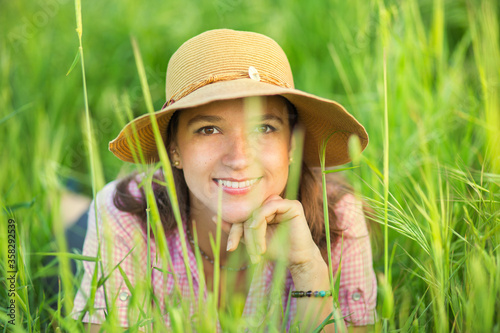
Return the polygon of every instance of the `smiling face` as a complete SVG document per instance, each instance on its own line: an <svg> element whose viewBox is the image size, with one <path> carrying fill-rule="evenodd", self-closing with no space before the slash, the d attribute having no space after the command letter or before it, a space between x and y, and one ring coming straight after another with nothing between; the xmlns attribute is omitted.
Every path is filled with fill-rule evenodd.
<svg viewBox="0 0 500 333"><path fill-rule="evenodd" d="M172 159L179 162L178 168L182 168L190 194L191 214L209 214L213 216L217 214L218 192L222 188L222 220L231 223L244 222L269 196L282 193L286 185L288 174L290 142L290 130L287 105L283 98L273 96L264 99L260 112L252 112L252 108L241 99L214 102L200 107L180 112L176 138L170 148L175 150Z"/></svg>

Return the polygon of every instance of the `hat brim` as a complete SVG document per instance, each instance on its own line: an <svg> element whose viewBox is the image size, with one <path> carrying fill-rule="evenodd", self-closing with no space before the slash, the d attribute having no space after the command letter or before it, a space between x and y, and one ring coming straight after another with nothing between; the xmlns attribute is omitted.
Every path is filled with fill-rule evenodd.
<svg viewBox="0 0 500 333"><path fill-rule="evenodd" d="M344 164L350 161L348 145L349 138L352 134L358 136L363 151L368 143L368 135L362 125L337 102L323 98L295 89L290 89L246 78L235 80L214 82L198 89L174 103L154 114L157 120L163 142L165 142L168 124L171 117L175 111L201 106L216 101L258 96L265 96L280 95L289 100L296 108L298 114L299 122L305 127L305 136L303 158L310 167L320 166L320 147L327 139L325 166L329 167ZM123 161L135 163L134 156L139 156L139 148L147 164L159 161L156 144L149 114L145 114L133 120L126 125L115 139L109 143L109 150Z"/></svg>

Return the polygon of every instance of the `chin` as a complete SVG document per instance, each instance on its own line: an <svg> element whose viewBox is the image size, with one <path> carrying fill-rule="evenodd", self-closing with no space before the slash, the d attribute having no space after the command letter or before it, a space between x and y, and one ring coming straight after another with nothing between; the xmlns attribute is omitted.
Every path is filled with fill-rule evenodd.
<svg viewBox="0 0 500 333"><path fill-rule="evenodd" d="M259 197L253 197L249 199L240 201L227 201L222 203L222 219L227 222L235 224L244 222L250 218L254 212L262 206L263 202L262 198L269 196L267 194Z"/></svg>
<svg viewBox="0 0 500 333"><path fill-rule="evenodd" d="M227 214L223 214L222 219L226 222L233 224L242 223L246 221L251 215L252 214L245 215Z"/></svg>
<svg viewBox="0 0 500 333"><path fill-rule="evenodd" d="M234 209L229 209L225 210L223 206L222 218L224 221L233 224L246 222L245 221L252 216L253 209L241 209L241 207L236 210Z"/></svg>

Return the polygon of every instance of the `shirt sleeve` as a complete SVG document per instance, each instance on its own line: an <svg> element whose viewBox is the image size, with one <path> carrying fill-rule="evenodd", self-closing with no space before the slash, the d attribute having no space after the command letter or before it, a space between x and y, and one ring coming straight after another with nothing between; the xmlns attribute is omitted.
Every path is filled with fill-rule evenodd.
<svg viewBox="0 0 500 333"><path fill-rule="evenodd" d="M129 317L134 315L129 306L132 295L121 272L116 265L120 266L124 274L134 287L136 280L144 277L141 269L133 269L138 267L138 262L145 262L145 253L134 244L134 240L141 239L135 234L140 231L138 218L128 213L120 211L114 206L113 199L115 192L115 182L107 185L96 197L96 201L98 224L96 229L94 205L94 200L90 206L87 231L82 254L85 256L96 257L98 253L99 239L101 251L101 262L83 261L83 267L84 271L81 285L75 298L72 317L78 320L83 313L82 321L99 324L111 317L118 326L129 327ZM91 292L91 282L97 264L98 273L97 280L104 276L110 276L104 284L106 291L103 286L97 288L93 306L94 310L91 316L86 306Z"/></svg>
<svg viewBox="0 0 500 333"><path fill-rule="evenodd" d="M335 205L335 211L338 221L337 225L341 231L336 242L332 247L332 259L336 272L340 271L339 301L346 324L354 326L362 326L374 324L376 320L376 312L377 284L373 266L373 260L369 234L361 202L351 194L347 194Z"/></svg>

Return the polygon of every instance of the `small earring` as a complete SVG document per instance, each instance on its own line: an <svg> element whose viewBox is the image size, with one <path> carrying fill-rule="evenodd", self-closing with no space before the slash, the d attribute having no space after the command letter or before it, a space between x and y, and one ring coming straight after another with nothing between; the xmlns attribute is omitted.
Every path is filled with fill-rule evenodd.
<svg viewBox="0 0 500 333"><path fill-rule="evenodd" d="M175 154L176 153L176 149L173 149L172 152L172 154Z"/></svg>
<svg viewBox="0 0 500 333"><path fill-rule="evenodd" d="M173 165L177 167L178 166L180 165L180 162L178 161L174 161Z"/></svg>
<svg viewBox="0 0 500 333"><path fill-rule="evenodd" d="M289 159L289 163L292 163L293 161L293 157L290 157Z"/></svg>

